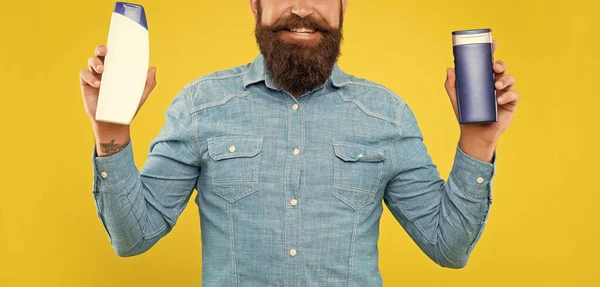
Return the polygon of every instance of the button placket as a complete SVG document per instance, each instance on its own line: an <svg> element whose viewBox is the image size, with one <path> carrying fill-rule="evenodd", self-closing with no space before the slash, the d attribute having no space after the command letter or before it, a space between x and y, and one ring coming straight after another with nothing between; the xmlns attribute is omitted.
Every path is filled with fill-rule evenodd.
<svg viewBox="0 0 600 287"><path fill-rule="evenodd" d="M300 108L300 103L292 97L288 97L286 105L287 111L288 128L286 165L285 177L284 177L286 205L285 212L286 212L285 227L285 246L288 251L287 255L291 258L297 257L298 253L297 248L301 244L298 237L300 222L300 208L298 208L300 194L300 175L302 168L302 157L300 156L303 151L304 145L304 135L303 120ZM287 276L291 282L295 282L297 274L295 270L299 269L297 260L288 260L286 263Z"/></svg>

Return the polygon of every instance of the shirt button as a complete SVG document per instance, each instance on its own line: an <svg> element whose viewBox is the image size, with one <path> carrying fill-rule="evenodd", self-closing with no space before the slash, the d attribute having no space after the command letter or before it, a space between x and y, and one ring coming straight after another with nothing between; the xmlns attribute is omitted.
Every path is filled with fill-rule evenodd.
<svg viewBox="0 0 600 287"><path fill-rule="evenodd" d="M299 106L298 104L295 104L292 106L293 110L297 110Z"/></svg>
<svg viewBox="0 0 600 287"><path fill-rule="evenodd" d="M480 176L477 180L477 184L478 183L480 184L484 182L484 179L481 177Z"/></svg>
<svg viewBox="0 0 600 287"><path fill-rule="evenodd" d="M105 172L101 172L101 177L105 179L107 178L107 173Z"/></svg>
<svg viewBox="0 0 600 287"><path fill-rule="evenodd" d="M290 203L291 203L292 206L296 206L298 202L296 199L292 199Z"/></svg>
<svg viewBox="0 0 600 287"><path fill-rule="evenodd" d="M294 155L298 155L300 153L299 149L294 149L293 153Z"/></svg>
<svg viewBox="0 0 600 287"><path fill-rule="evenodd" d="M290 251L290 255L293 257L296 256L297 252L295 249L291 249Z"/></svg>
<svg viewBox="0 0 600 287"><path fill-rule="evenodd" d="M229 153L230 152L232 153L236 151L236 147L232 145L229 149Z"/></svg>

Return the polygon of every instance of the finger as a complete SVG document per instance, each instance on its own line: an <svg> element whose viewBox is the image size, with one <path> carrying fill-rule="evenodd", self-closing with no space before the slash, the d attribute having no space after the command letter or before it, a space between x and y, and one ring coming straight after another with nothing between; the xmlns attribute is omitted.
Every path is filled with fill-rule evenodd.
<svg viewBox="0 0 600 287"><path fill-rule="evenodd" d="M151 67L148 71L145 87L144 86L144 91L142 97L138 106L138 109L135 114L134 117L136 116L140 109L147 99L149 95L156 85L156 67Z"/></svg>
<svg viewBox="0 0 600 287"><path fill-rule="evenodd" d="M156 67L153 67L149 68L146 80L144 91L144 93L148 93L148 94L153 90L156 85Z"/></svg>
<svg viewBox="0 0 600 287"><path fill-rule="evenodd" d="M95 52L95 56L100 57L104 57L106 55L107 51L107 47L103 45L100 45L96 47Z"/></svg>
<svg viewBox="0 0 600 287"><path fill-rule="evenodd" d="M511 105L516 106L518 102L520 97L519 93L515 90L511 90L498 97L497 101L499 105Z"/></svg>
<svg viewBox="0 0 600 287"><path fill-rule="evenodd" d="M149 95L155 87L156 85L156 67L150 67L148 71L146 81L142 98L140 102L140 106L144 104Z"/></svg>
<svg viewBox="0 0 600 287"><path fill-rule="evenodd" d="M505 72L506 72L506 64L504 61L500 60L499 60L495 62L493 66L493 69L496 74L501 74Z"/></svg>
<svg viewBox="0 0 600 287"><path fill-rule="evenodd" d="M86 69L82 69L80 72L80 83L83 85L88 85L97 88L99 88L101 83L97 76L93 74L90 70Z"/></svg>
<svg viewBox="0 0 600 287"><path fill-rule="evenodd" d="M509 89L516 83L516 79L512 75L508 74L506 74L502 76L496 81L495 86L497 90L505 90Z"/></svg>
<svg viewBox="0 0 600 287"><path fill-rule="evenodd" d="M90 57L88 60L88 67L89 71L94 73L101 74L104 70L104 66L101 60L97 57Z"/></svg>
<svg viewBox="0 0 600 287"><path fill-rule="evenodd" d="M456 78L455 71L451 68L447 68L446 73L446 80L444 85L452 105L455 114L458 118L458 111L456 95Z"/></svg>
<svg viewBox="0 0 600 287"><path fill-rule="evenodd" d="M497 41L493 40L492 41L492 51L494 54L497 49L497 45L498 47Z"/></svg>
<svg viewBox="0 0 600 287"><path fill-rule="evenodd" d="M446 90L449 94L451 93L455 93L455 73L453 69L451 68L447 68L446 73L446 80L444 86Z"/></svg>

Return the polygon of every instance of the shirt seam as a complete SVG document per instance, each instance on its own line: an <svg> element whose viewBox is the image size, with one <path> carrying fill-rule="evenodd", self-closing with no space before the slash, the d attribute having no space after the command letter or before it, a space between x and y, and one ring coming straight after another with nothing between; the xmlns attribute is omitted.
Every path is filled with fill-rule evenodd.
<svg viewBox="0 0 600 287"><path fill-rule="evenodd" d="M191 113L194 114L203 110L206 109L226 104L231 100L234 98L239 97L241 98L249 96L251 93L251 91L242 91L240 92L228 94L222 98L218 100L216 100L203 104L199 105L198 107L194 107L191 109Z"/></svg>
<svg viewBox="0 0 600 287"><path fill-rule="evenodd" d="M190 115L191 125L190 123L191 128L189 132L191 137L194 142L194 144L196 151L196 159L199 165L201 165L200 154L201 149L197 131L198 127L197 126L198 124L196 118L195 113L192 113L192 105L191 98L189 92L189 88L185 86L184 91L184 97L185 97L189 115Z"/></svg>
<svg viewBox="0 0 600 287"><path fill-rule="evenodd" d="M229 74L217 76L210 76L210 75L202 77L193 81L187 85L188 87L192 86L196 86L198 84L206 81L215 80L219 80L233 78L243 76L245 72L246 71L234 74Z"/></svg>

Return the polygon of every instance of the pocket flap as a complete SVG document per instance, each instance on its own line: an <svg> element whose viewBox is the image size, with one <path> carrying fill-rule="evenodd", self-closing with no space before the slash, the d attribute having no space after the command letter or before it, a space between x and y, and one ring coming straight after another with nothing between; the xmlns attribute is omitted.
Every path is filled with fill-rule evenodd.
<svg viewBox="0 0 600 287"><path fill-rule="evenodd" d="M333 143L334 151L336 156L344 161L349 162L379 162L385 159L383 150L376 148L360 144L348 142L337 141Z"/></svg>
<svg viewBox="0 0 600 287"><path fill-rule="evenodd" d="M208 152L211 158L215 160L244 157L253 157L259 154L262 149L263 137L234 136L223 136L221 137L210 138L207 140L208 148Z"/></svg>

